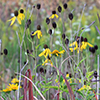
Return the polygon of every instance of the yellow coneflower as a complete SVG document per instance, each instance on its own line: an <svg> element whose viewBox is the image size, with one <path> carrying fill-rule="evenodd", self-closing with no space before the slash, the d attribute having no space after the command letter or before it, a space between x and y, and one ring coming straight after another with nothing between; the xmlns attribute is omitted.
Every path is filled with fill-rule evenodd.
<svg viewBox="0 0 100 100"><path fill-rule="evenodd" d="M32 36L36 35L36 33L39 40L41 36L42 38L41 26L39 25L38 24L37 29L34 33L33 35L32 33Z"/></svg>
<svg viewBox="0 0 100 100"><path fill-rule="evenodd" d="M20 13L18 14L18 18L22 20L24 20L25 16L24 14L24 10L22 9L20 9Z"/></svg>
<svg viewBox="0 0 100 100"><path fill-rule="evenodd" d="M21 24L21 18L20 20L18 16L18 12L17 9L14 13L14 17L7 21L11 21L10 27L11 26L12 26L17 18L19 24Z"/></svg>
<svg viewBox="0 0 100 100"><path fill-rule="evenodd" d="M9 84L8 88L10 88L15 91L16 90L18 90L18 86L19 88L18 84ZM21 89L21 86L20 87Z"/></svg>
<svg viewBox="0 0 100 100"><path fill-rule="evenodd" d="M78 49L78 45L77 41L76 41L72 43L68 46L76 46L73 48L69 48L69 51L70 49L72 53L74 49L75 50Z"/></svg>
<svg viewBox="0 0 100 100"><path fill-rule="evenodd" d="M49 48L46 48L43 52L39 54L39 57L44 56L46 59L49 54L49 57L51 57L51 52Z"/></svg>
<svg viewBox="0 0 100 100"><path fill-rule="evenodd" d="M61 57L61 53L62 54L66 51L64 50L63 50L59 52L58 50L54 50L54 51L50 53L57 56L60 55Z"/></svg>
<svg viewBox="0 0 100 100"><path fill-rule="evenodd" d="M85 49L86 49L87 45L90 47L93 47L93 45L87 42L84 42L83 40L82 44L82 48Z"/></svg>
<svg viewBox="0 0 100 100"><path fill-rule="evenodd" d="M17 78L13 78L11 82L12 83L19 83L19 80ZM21 82L22 82L22 81L21 80Z"/></svg>
<svg viewBox="0 0 100 100"><path fill-rule="evenodd" d="M9 87L0 91L3 92L4 92L8 93L12 91L13 90Z"/></svg>
<svg viewBox="0 0 100 100"><path fill-rule="evenodd" d="M51 19L55 18L54 17L58 18L59 17L56 13L56 11L52 11L52 15L48 18Z"/></svg>

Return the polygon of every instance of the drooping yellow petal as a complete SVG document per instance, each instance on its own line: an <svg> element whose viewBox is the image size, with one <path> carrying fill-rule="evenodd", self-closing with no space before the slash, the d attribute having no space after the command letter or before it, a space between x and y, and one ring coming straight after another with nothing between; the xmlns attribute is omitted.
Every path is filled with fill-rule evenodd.
<svg viewBox="0 0 100 100"><path fill-rule="evenodd" d="M18 17L17 16L18 23L21 24L21 19Z"/></svg>
<svg viewBox="0 0 100 100"><path fill-rule="evenodd" d="M39 31L35 31L33 35L32 33L32 36L36 35L38 32Z"/></svg>
<svg viewBox="0 0 100 100"><path fill-rule="evenodd" d="M69 76L69 74L66 74L67 79Z"/></svg>
<svg viewBox="0 0 100 100"><path fill-rule="evenodd" d="M89 43L86 43L91 47L93 47L93 45Z"/></svg>
<svg viewBox="0 0 100 100"><path fill-rule="evenodd" d="M63 50L58 53L62 54L66 51L64 50Z"/></svg>
<svg viewBox="0 0 100 100"><path fill-rule="evenodd" d="M68 46L74 46L76 44L76 40L75 42L72 43Z"/></svg>
<svg viewBox="0 0 100 100"><path fill-rule="evenodd" d="M49 19L53 19L55 16L53 13L49 18Z"/></svg>
<svg viewBox="0 0 100 100"><path fill-rule="evenodd" d="M56 13L55 15L57 19L59 17Z"/></svg>
<svg viewBox="0 0 100 100"><path fill-rule="evenodd" d="M42 65L42 66L49 61L47 60L49 59L46 59Z"/></svg>
<svg viewBox="0 0 100 100"><path fill-rule="evenodd" d="M23 13L20 13L18 16L19 19L24 20L25 16Z"/></svg>
<svg viewBox="0 0 100 100"><path fill-rule="evenodd" d="M37 30L37 36L39 40L40 38L41 36L42 38L42 34L41 30Z"/></svg>
<svg viewBox="0 0 100 100"><path fill-rule="evenodd" d="M39 57L43 56L45 51L44 51L40 53L39 56Z"/></svg>
<svg viewBox="0 0 100 100"><path fill-rule="evenodd" d="M46 48L43 52L39 54L39 57L44 56L46 59L49 54L49 57L51 57L51 52L49 48Z"/></svg>
<svg viewBox="0 0 100 100"><path fill-rule="evenodd" d="M16 19L15 15L14 17L13 17L9 20L7 21L11 21L10 27L11 26L14 24L14 23Z"/></svg>
<svg viewBox="0 0 100 100"><path fill-rule="evenodd" d="M69 48L70 51L73 52L73 48Z"/></svg>

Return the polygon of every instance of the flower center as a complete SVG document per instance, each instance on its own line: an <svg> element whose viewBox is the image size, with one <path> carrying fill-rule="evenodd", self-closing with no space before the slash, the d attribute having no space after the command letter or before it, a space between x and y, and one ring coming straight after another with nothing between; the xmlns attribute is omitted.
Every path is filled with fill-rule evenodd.
<svg viewBox="0 0 100 100"><path fill-rule="evenodd" d="M14 14L17 18L18 15L18 13L17 9L14 13Z"/></svg>
<svg viewBox="0 0 100 100"><path fill-rule="evenodd" d="M20 13L24 13L24 10L22 9L20 9Z"/></svg>

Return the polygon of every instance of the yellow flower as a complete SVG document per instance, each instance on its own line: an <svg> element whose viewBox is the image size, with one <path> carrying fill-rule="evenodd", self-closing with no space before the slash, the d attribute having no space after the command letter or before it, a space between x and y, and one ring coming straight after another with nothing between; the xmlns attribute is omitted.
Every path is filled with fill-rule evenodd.
<svg viewBox="0 0 100 100"><path fill-rule="evenodd" d="M53 14L48 18L50 19L54 19L54 17L58 18L59 16L57 14Z"/></svg>
<svg viewBox="0 0 100 100"><path fill-rule="evenodd" d="M61 57L61 53L62 54L66 51L64 50L63 50L59 52L58 50L54 50L54 51L50 53L57 56L60 55Z"/></svg>
<svg viewBox="0 0 100 100"><path fill-rule="evenodd" d="M53 64L51 60L47 58L42 65L42 66L48 62L49 61L51 65L51 68Z"/></svg>
<svg viewBox="0 0 100 100"><path fill-rule="evenodd" d="M46 48L43 52L39 54L39 57L44 56L46 59L49 54L49 57L51 57L51 52L49 48Z"/></svg>
<svg viewBox="0 0 100 100"><path fill-rule="evenodd" d="M66 74L66 78L70 77L69 76L69 74Z"/></svg>
<svg viewBox="0 0 100 100"><path fill-rule="evenodd" d="M85 85L78 90L79 91L86 90L90 90L92 88L89 86Z"/></svg>
<svg viewBox="0 0 100 100"><path fill-rule="evenodd" d="M24 10L22 9L20 9L20 13L18 14L18 18L22 20L24 20L25 16L24 14Z"/></svg>
<svg viewBox="0 0 100 100"><path fill-rule="evenodd" d="M9 20L7 21L11 21L10 27L11 26L12 26L17 18L19 24L21 24L21 20L18 16L18 11L15 11L14 13L14 17L13 17Z"/></svg>
<svg viewBox="0 0 100 100"><path fill-rule="evenodd" d="M22 10L21 8L20 13L18 13L17 9L14 13L14 17L13 17L9 20L7 21L11 21L10 27L11 26L12 26L17 18L19 24L21 24L21 19L22 21L25 17L23 8Z"/></svg>
<svg viewBox="0 0 100 100"><path fill-rule="evenodd" d="M19 83L19 80L17 78L13 78L11 82L12 83Z"/></svg>
<svg viewBox="0 0 100 100"><path fill-rule="evenodd" d="M74 49L75 50L78 49L78 45L77 41L76 41L72 43L68 46L76 46L73 48L69 48L69 51L70 49L72 53Z"/></svg>
<svg viewBox="0 0 100 100"><path fill-rule="evenodd" d="M93 45L87 42L82 41L84 42L82 42L82 47L80 48L85 49L86 49L87 45L90 45L88 46L93 47Z"/></svg>
<svg viewBox="0 0 100 100"><path fill-rule="evenodd" d="M12 91L13 90L9 87L7 88L2 90L1 92L5 92L8 93Z"/></svg>
<svg viewBox="0 0 100 100"><path fill-rule="evenodd" d="M19 88L18 84L9 84L8 88L10 88L15 91L16 90L18 90L18 86ZM21 88L21 87L20 86L20 88Z"/></svg>
<svg viewBox="0 0 100 100"><path fill-rule="evenodd" d="M59 17L56 13L56 11L52 11L52 15L48 18L51 19L55 18L54 17L58 18Z"/></svg>
<svg viewBox="0 0 100 100"><path fill-rule="evenodd" d="M31 35L33 36L37 34L38 39L40 39L41 36L42 38L42 34L41 30L38 30L34 32L35 33Z"/></svg>

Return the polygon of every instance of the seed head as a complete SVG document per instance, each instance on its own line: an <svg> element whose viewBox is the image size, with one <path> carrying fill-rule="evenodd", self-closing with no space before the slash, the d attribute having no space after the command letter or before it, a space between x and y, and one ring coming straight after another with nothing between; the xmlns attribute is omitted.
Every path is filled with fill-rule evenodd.
<svg viewBox="0 0 100 100"><path fill-rule="evenodd" d="M96 51L98 48L98 46L96 45L94 47Z"/></svg>
<svg viewBox="0 0 100 100"><path fill-rule="evenodd" d="M53 12L52 10L52 14L56 14L56 13L55 9Z"/></svg>
<svg viewBox="0 0 100 100"><path fill-rule="evenodd" d="M66 45L70 44L69 43L69 39L66 39L65 42Z"/></svg>
<svg viewBox="0 0 100 100"><path fill-rule="evenodd" d="M45 43L44 48L44 49L48 48L48 47Z"/></svg>
<svg viewBox="0 0 100 100"><path fill-rule="evenodd" d="M63 5L64 9L67 9L67 3L64 3Z"/></svg>
<svg viewBox="0 0 100 100"><path fill-rule="evenodd" d="M58 6L58 12L61 12L62 11L62 7L60 6Z"/></svg>
<svg viewBox="0 0 100 100"><path fill-rule="evenodd" d="M88 41L87 38L84 38L84 42L87 42Z"/></svg>
<svg viewBox="0 0 100 100"><path fill-rule="evenodd" d="M46 23L49 24L50 23L50 19L48 18L46 18Z"/></svg>
<svg viewBox="0 0 100 100"><path fill-rule="evenodd" d="M51 35L52 35L52 29L49 29L48 33Z"/></svg>
<svg viewBox="0 0 100 100"><path fill-rule="evenodd" d="M71 13L69 13L69 16L68 16L71 21L73 18L73 14Z"/></svg>
<svg viewBox="0 0 100 100"><path fill-rule="evenodd" d="M42 73L44 73L44 70L41 66L40 71Z"/></svg>
<svg viewBox="0 0 100 100"><path fill-rule="evenodd" d="M53 28L55 29L57 26L56 22L53 22L52 25Z"/></svg>
<svg viewBox="0 0 100 100"><path fill-rule="evenodd" d="M14 14L17 18L18 14L18 11L16 11L18 10L14 11Z"/></svg>
<svg viewBox="0 0 100 100"><path fill-rule="evenodd" d="M97 71L94 71L94 77L97 78Z"/></svg>
<svg viewBox="0 0 100 100"><path fill-rule="evenodd" d="M41 26L39 24L37 27L37 30L41 30Z"/></svg>
<svg viewBox="0 0 100 100"><path fill-rule="evenodd" d="M39 10L41 8L41 4L37 4L37 9Z"/></svg>
<svg viewBox="0 0 100 100"><path fill-rule="evenodd" d="M24 13L24 10L22 9L20 9L20 13Z"/></svg>
<svg viewBox="0 0 100 100"><path fill-rule="evenodd" d="M65 40L65 36L66 37L64 33L62 35L63 40L64 38Z"/></svg>
<svg viewBox="0 0 100 100"><path fill-rule="evenodd" d="M6 56L8 54L8 50L7 49L3 49L5 50L3 51Z"/></svg>

